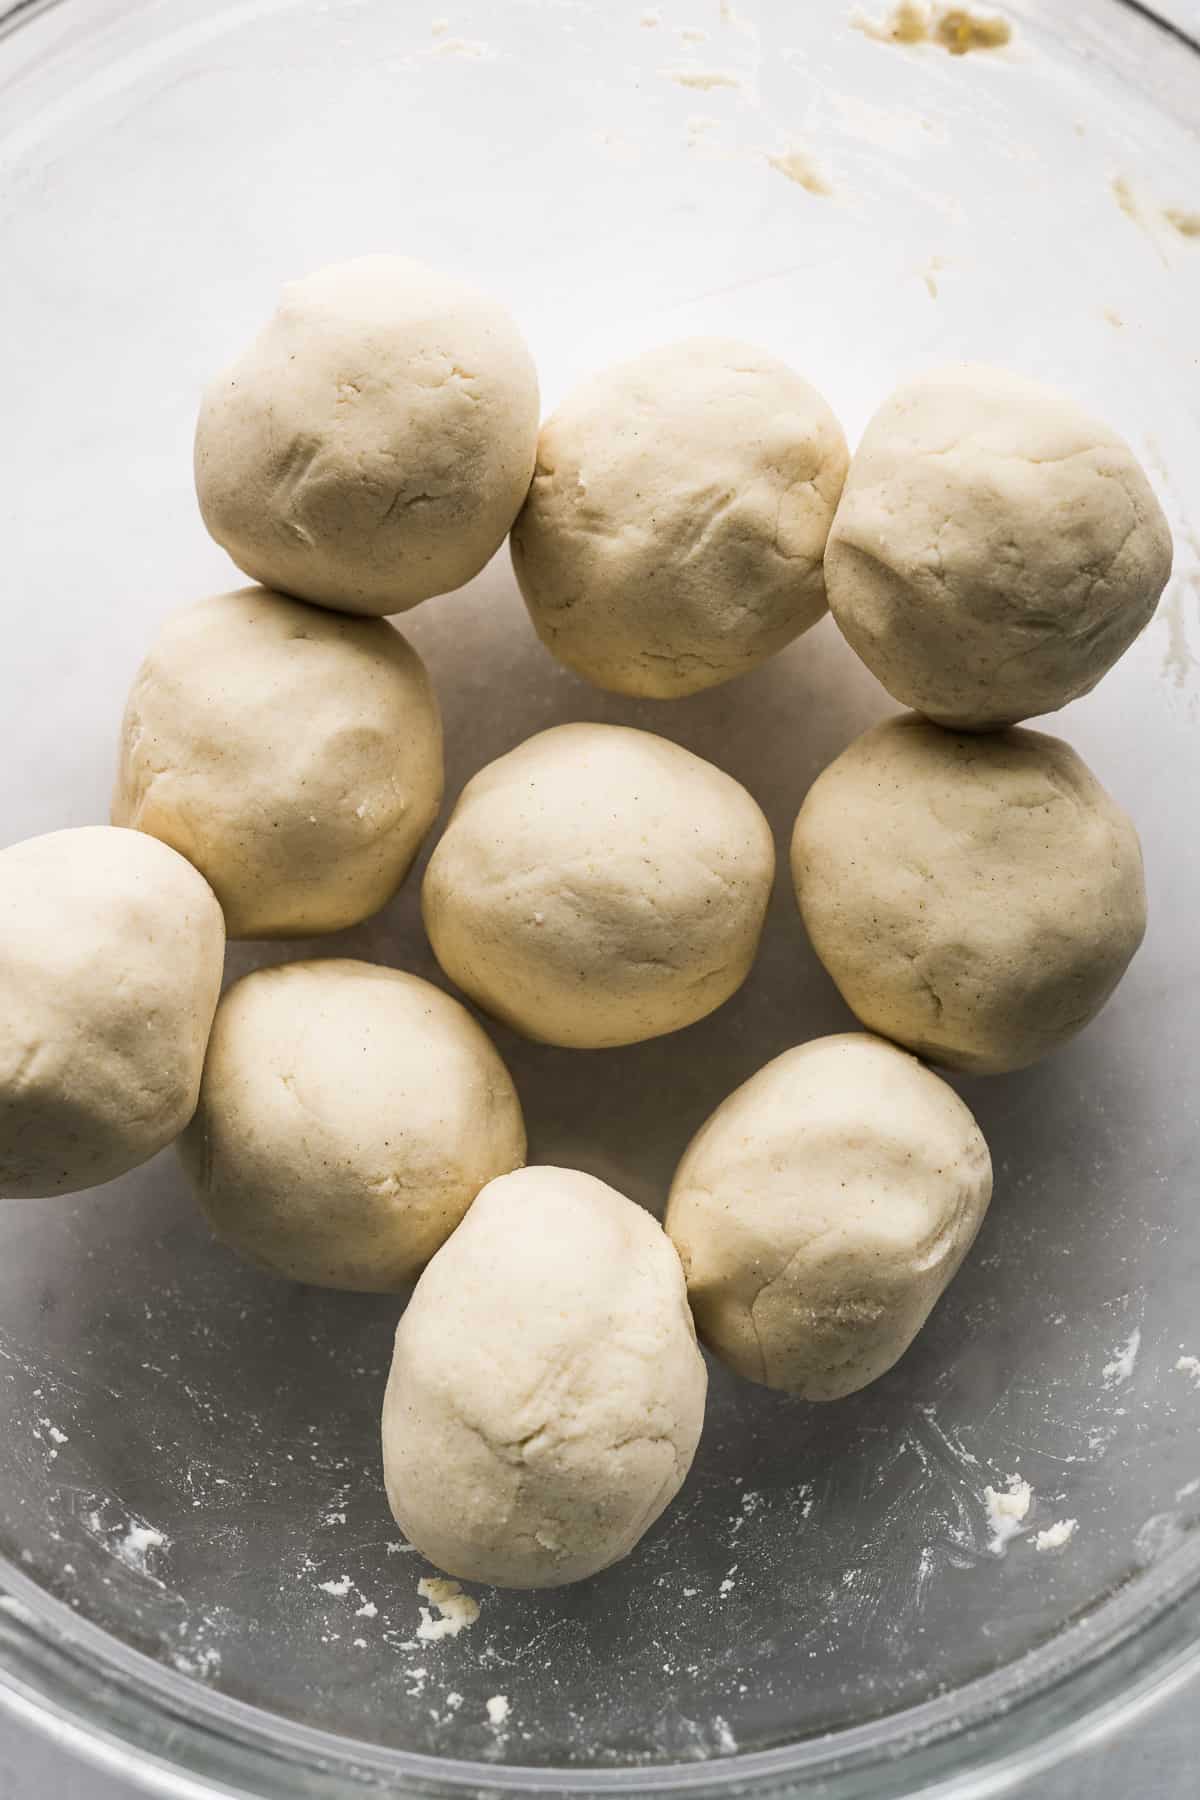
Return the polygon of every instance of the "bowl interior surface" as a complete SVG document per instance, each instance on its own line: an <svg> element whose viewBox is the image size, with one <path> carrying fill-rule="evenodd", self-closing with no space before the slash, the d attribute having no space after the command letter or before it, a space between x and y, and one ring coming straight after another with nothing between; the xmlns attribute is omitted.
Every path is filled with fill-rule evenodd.
<svg viewBox="0 0 1200 1800"><path fill-rule="evenodd" d="M994 1150L996 1199L968 1264L898 1368L862 1395L822 1409L740 1383L713 1364L706 1436L685 1490L634 1556L595 1581L555 1592L479 1592L481 1618L456 1638L422 1639L417 1581L431 1572L391 1525L378 1469L378 1410L400 1301L289 1287L247 1268L210 1241L170 1153L101 1192L0 1208L0 1552L49 1596L166 1669L259 1708L393 1751L525 1766L626 1769L734 1756L893 1716L1034 1651L1161 1560L1186 1554L1200 1514L1200 1355L1196 1121L1198 839L1190 824L1200 701L1200 396L1195 327L1200 301L1200 155L1183 100L1190 53L1117 4L1093 8L1086 35L1066 3L1018 6L1009 49L961 56L876 41L843 1L446 0L446 10L371 0L66 2L0 40L0 351L7 425L0 452L6 606L0 842L105 817L123 694L165 611L241 580L202 530L191 485L190 441L200 387L258 325L285 279L341 257L392 247L471 277L511 305L538 359L547 410L583 375L620 355L694 333L734 334L777 352L817 384L855 441L872 409L902 376L956 357L990 360L1063 385L1125 432L1147 465L1176 531L1176 571L1155 621L1100 689L1053 720L1137 821L1146 854L1151 924L1145 946L1100 1021L1038 1069L958 1083ZM734 1000L692 1030L618 1052L555 1052L495 1030L526 1107L532 1159L589 1169L657 1212L687 1139L724 1095L777 1052L853 1022L803 939L783 860L794 814L816 772L891 704L826 621L755 675L681 703L639 703L597 693L556 666L534 639L503 554L471 586L400 621L429 664L446 714L448 804L474 770L533 731L571 718L634 724L671 736L745 781L775 826L782 864L759 964ZM419 925L421 862L396 902L362 929L310 944L232 947L229 972L308 953L362 954L441 980ZM1019 1472L1034 1490L1026 1533L993 1552L984 1492ZM1063 1549L1038 1552L1030 1533L1076 1519Z"/></svg>

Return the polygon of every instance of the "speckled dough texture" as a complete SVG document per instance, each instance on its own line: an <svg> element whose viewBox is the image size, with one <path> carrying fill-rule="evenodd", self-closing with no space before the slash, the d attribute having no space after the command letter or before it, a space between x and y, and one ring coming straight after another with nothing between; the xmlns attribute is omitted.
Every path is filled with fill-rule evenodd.
<svg viewBox="0 0 1200 1800"><path fill-rule="evenodd" d="M384 621L346 618L255 587L205 600L169 618L134 681L123 722L111 819L164 840L200 868L220 898L231 938L297 937L329 932L356 924L386 904L403 881L441 803L443 771L440 713L424 665L403 637Z"/></svg>
<svg viewBox="0 0 1200 1800"><path fill-rule="evenodd" d="M233 984L218 1006L195 1118L179 1143L180 1156L215 1235L261 1267L299 1282L360 1291L393 1291L411 1280L456 1227L485 1183L520 1166L526 1150L521 1107L505 1066L483 1031L460 1004L424 980L398 970L346 959L322 959L261 969Z"/></svg>
<svg viewBox="0 0 1200 1800"><path fill-rule="evenodd" d="M790 859L800 910L817 954L862 1024L938 1063L970 1071L999 1072L1029 1065L1067 1041L1094 1017L1112 993L1144 936L1146 905L1141 853L1135 828L1072 749L1057 738L1017 728L989 736L945 732L912 715L902 715L858 737L815 781L797 817Z"/></svg>
<svg viewBox="0 0 1200 1800"><path fill-rule="evenodd" d="M692 1462L703 1421L706 1381L677 1255L656 1220L616 1191L585 1173L533 1166L490 1184L421 1278L398 1328L381 1424L384 1470L390 1506L404 1534L432 1563L455 1577L510 1587L545 1587L584 1579L626 1556L676 1494Z"/></svg>
<svg viewBox="0 0 1200 1800"><path fill-rule="evenodd" d="M540 733L482 770L466 786L427 868L421 901L429 940L443 969L479 1006L531 1038L572 1048L600 1048L632 1043L679 1029L705 1016L734 994L749 972L760 938L774 872L774 845L766 820L749 793L727 774L662 737L614 725L569 724Z"/></svg>
<svg viewBox="0 0 1200 1800"><path fill-rule="evenodd" d="M278 309L251 345L207 388L198 419L194 456L197 494L206 527L242 570L267 586L346 612L375 615L398 612L470 581L500 546L529 488L536 446L539 404L535 367L513 321L499 304L456 279L399 256L376 255L325 268L285 287Z"/></svg>
<svg viewBox="0 0 1200 1800"><path fill-rule="evenodd" d="M821 558L848 464L845 441L834 415L814 388L774 357L735 340L698 338L647 353L599 374L573 393L542 426L533 485L512 533L513 567L538 635L557 658L599 687L634 696L675 697L708 688L756 667L817 621L827 609Z"/></svg>
<svg viewBox="0 0 1200 1800"><path fill-rule="evenodd" d="M969 1110L948 1085L901 1049L865 1034L844 1034L808 1042L775 1058L725 1100L694 1137L674 1177L665 1223L685 1268L689 1296L701 1338L740 1375L816 1402L838 1399L876 1380L904 1354L958 1269L983 1220L993 1178L987 1146Z"/></svg>
<svg viewBox="0 0 1200 1800"><path fill-rule="evenodd" d="M1170 529L1143 471L1125 441L1057 391L983 365L959 365L922 377L897 390L872 418L851 466L827 546L825 573L831 610L848 641L894 698L950 728L988 729L1054 710L1091 690L1149 621L1171 571Z"/></svg>
<svg viewBox="0 0 1200 1800"><path fill-rule="evenodd" d="M101 826L63 830L0 850L0 1197L21 1198L68 1193L106 1182L145 1162L180 1133L195 1107L207 1039L221 984L225 935L220 909L207 882L173 850L141 834Z"/></svg>

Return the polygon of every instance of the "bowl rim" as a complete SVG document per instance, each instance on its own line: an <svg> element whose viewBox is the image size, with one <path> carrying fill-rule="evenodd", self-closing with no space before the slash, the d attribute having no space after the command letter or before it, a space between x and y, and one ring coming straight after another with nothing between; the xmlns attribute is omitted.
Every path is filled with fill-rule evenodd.
<svg viewBox="0 0 1200 1800"><path fill-rule="evenodd" d="M364 1791L432 1800L553 1794L560 1800L594 1800L598 1796L801 1796L818 1790L824 1800L894 1800L916 1794L953 1800L991 1800L1083 1749L1098 1746L1200 1674L1200 1529L1153 1566L1131 1576L1044 1644L952 1691L846 1729L771 1748L693 1762L597 1769L451 1760L374 1745L275 1715L177 1673L111 1636L47 1594L24 1572L0 1561L0 1711L26 1723L79 1758L166 1800L197 1800L215 1793L250 1800L360 1800Z"/></svg>
<svg viewBox="0 0 1200 1800"><path fill-rule="evenodd" d="M371 1744L276 1715L184 1676L122 1642L44 1591L22 1568L0 1555L0 1715L27 1726L88 1765L161 1800L200 1800L220 1794L243 1800L362 1800L363 1792L425 1800L505 1800L544 1794L563 1800L674 1795L697 1800L820 1794L822 1800L987 1800L1010 1792L1074 1754L1100 1746L1200 1676L1200 1525L1191 1526L1182 1544L1147 1568L1134 1571L1051 1638L952 1691L840 1730L773 1747L693 1761L596 1769L445 1759ZM1146 74L1166 78L1166 97L1197 123L1194 80L1200 39L1141 0L1114 0L1145 32ZM1080 18L1074 0L1009 0L1008 11L1046 26L1055 16L1102 55L1107 34L1103 20ZM0 0L0 41L67 7L66 0Z"/></svg>

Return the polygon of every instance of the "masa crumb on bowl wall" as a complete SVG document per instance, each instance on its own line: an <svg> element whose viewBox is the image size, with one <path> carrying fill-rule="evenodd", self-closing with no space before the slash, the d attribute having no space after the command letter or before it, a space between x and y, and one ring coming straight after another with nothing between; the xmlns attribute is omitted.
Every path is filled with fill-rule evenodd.
<svg viewBox="0 0 1200 1800"><path fill-rule="evenodd" d="M977 13L968 7L934 8L917 0L901 0L881 22L856 13L851 21L855 28L877 41L905 45L937 43L954 55L964 55L971 51L1002 48L1012 41L1012 26L1002 16Z"/></svg>
<svg viewBox="0 0 1200 1800"><path fill-rule="evenodd" d="M989 1529L988 1550L994 1555L1004 1555L1010 1540L1021 1533L1023 1523L1029 1511L1033 1496L1031 1485L1016 1472L1007 1476L1005 1488L998 1490L988 1486L983 1490Z"/></svg>
<svg viewBox="0 0 1200 1800"><path fill-rule="evenodd" d="M1057 1521L1048 1527L1037 1532L1033 1537L1034 1548L1040 1553L1065 1547L1074 1536L1077 1529L1077 1520L1072 1518Z"/></svg>
<svg viewBox="0 0 1200 1800"><path fill-rule="evenodd" d="M416 1635L422 1642L435 1642L457 1636L476 1622L480 1615L480 1602L463 1591L459 1583L450 1578L421 1578L417 1585L418 1594L430 1602L430 1607L420 1607L421 1619Z"/></svg>

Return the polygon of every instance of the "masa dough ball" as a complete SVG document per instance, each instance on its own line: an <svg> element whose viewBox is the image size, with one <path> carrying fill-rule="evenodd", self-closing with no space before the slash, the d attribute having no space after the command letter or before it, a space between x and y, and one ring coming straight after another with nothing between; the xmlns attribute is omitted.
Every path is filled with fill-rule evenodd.
<svg viewBox="0 0 1200 1800"><path fill-rule="evenodd" d="M509 1587L546 1587L585 1579L626 1556L682 1486L702 1431L706 1383L678 1257L656 1220L612 1188L586 1174L554 1167L530 1167L490 1183L425 1272L398 1327L381 1423L384 1472L390 1506L404 1534L428 1560L454 1577Z"/></svg>
<svg viewBox="0 0 1200 1800"><path fill-rule="evenodd" d="M429 939L443 970L481 1007L530 1038L570 1048L603 1048L636 1042L682 1028L711 1013L742 985L757 951L773 878L774 846L768 823L752 797L730 776L675 744L649 733L608 725L570 724L542 732L483 769L467 784L426 870L421 903Z"/></svg>
<svg viewBox="0 0 1200 1800"><path fill-rule="evenodd" d="M533 467L540 410L535 368L513 321L499 304L454 278L398 256L375 255L329 267L285 287L278 309L251 345L208 389L202 401L195 441L195 479L203 522L240 568L266 585L350 613L384 615L462 586L480 571L500 545L526 495Z"/></svg>
<svg viewBox="0 0 1200 1800"><path fill-rule="evenodd" d="M948 1085L905 1052L865 1034L821 1038L789 1050L762 1068L717 1108L685 1151L671 1189L665 1225L683 1261L691 1304L702 1340L742 1376L814 1401L828 1401L855 1392L887 1371L911 1344L969 1249L985 1214L993 1181L988 1149L970 1111Z"/></svg>
<svg viewBox="0 0 1200 1800"><path fill-rule="evenodd" d="M1171 570L1170 530L1144 473L1125 441L1053 389L990 368L964 364L925 376L899 389L874 416L853 460L827 546L825 572L831 610L853 648L894 698L949 728L988 729L1051 711L1090 691L1148 623Z"/></svg>
<svg viewBox="0 0 1200 1800"><path fill-rule="evenodd" d="M538 635L558 659L601 688L638 696L675 697L706 689L758 666L815 623L827 610L821 559L848 462L839 424L818 392L775 357L733 340L700 338L656 350L608 370L577 389L542 427L533 485L511 536L514 569Z"/></svg>
<svg viewBox="0 0 1200 1800"><path fill-rule="evenodd" d="M111 820L160 838L188 857L211 883L225 910L229 935L236 938L296 937L329 932L356 924L382 907L401 885L438 811L443 786L440 714L423 663L403 637L384 621L352 619L252 588L207 599L170 617L134 681L123 723Z"/></svg>
<svg viewBox="0 0 1200 1800"><path fill-rule="evenodd" d="M221 984L225 936L220 908L207 882L174 850L138 833L104 826L57 831L0 850L0 1197L23 1198L72 1192L112 1180L148 1160L180 1133L195 1108L206 1044Z"/></svg>
<svg viewBox="0 0 1200 1800"><path fill-rule="evenodd" d="M482 1186L524 1161L525 1135L520 1105L507 1069L485 1034L459 1003L414 975L358 961L330 959L287 964L252 972L228 989L217 1010L196 1114L178 1149L214 1234L257 1265L299 1282L362 1291L388 1291L409 1282L459 1223Z"/></svg>
<svg viewBox="0 0 1200 1800"><path fill-rule="evenodd" d="M800 910L817 954L862 1024L938 1063L974 1072L1000 1072L1028 1065L1064 1043L1095 1016L1117 985L1144 934L1146 906L1140 845L1134 827L1073 750L1058 739L1018 728L994 735L951 734L909 714L889 720L855 740L815 781L797 817L790 859Z"/></svg>

